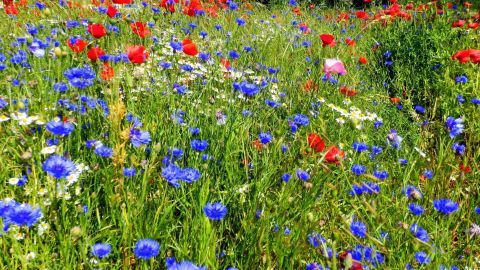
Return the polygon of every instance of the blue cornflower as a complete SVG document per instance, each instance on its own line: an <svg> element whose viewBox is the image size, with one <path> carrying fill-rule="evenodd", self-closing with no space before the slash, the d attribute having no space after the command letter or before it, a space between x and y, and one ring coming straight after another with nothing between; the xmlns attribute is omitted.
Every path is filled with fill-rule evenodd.
<svg viewBox="0 0 480 270"><path fill-rule="evenodd" d="M399 160L398 158L398 162L401 164L399 165L407 165L408 164L408 160L406 159L401 158Z"/></svg>
<svg viewBox="0 0 480 270"><path fill-rule="evenodd" d="M242 81L241 83L235 82L233 84L234 89L239 91L245 95L248 96L253 96L259 92L260 92L260 88L256 84L247 82L248 81Z"/></svg>
<svg viewBox="0 0 480 270"><path fill-rule="evenodd" d="M259 134L258 138L262 144L267 144L271 142L273 138L273 137L270 132L263 132Z"/></svg>
<svg viewBox="0 0 480 270"><path fill-rule="evenodd" d="M167 257L166 262L166 264L167 270L206 270L206 267L198 266L193 263L193 262L186 260L179 262L177 262L175 258L171 257Z"/></svg>
<svg viewBox="0 0 480 270"><path fill-rule="evenodd" d="M378 194L380 191L380 187L378 184L371 182L364 182L366 183L362 183L362 185L358 186L359 185L354 185L352 186L352 190L350 191L350 195L354 195L371 194Z"/></svg>
<svg viewBox="0 0 480 270"><path fill-rule="evenodd" d="M137 242L134 249L134 253L138 258L146 260L156 257L159 253L160 249L160 244L156 241L152 239L142 239L138 241Z"/></svg>
<svg viewBox="0 0 480 270"><path fill-rule="evenodd" d="M111 253L112 249L112 248L110 244L101 243L97 243L91 247L91 252L92 256L94 256L100 259L101 259L107 256Z"/></svg>
<svg viewBox="0 0 480 270"><path fill-rule="evenodd" d="M352 147L355 151L360 153L368 150L369 148L368 144L363 143L359 142L357 142L355 141L352 146Z"/></svg>
<svg viewBox="0 0 480 270"><path fill-rule="evenodd" d="M457 136L462 133L463 133L464 129L464 125L463 122L464 122L463 118L458 118L456 119L452 117L448 117L445 123L446 126L450 132L450 137L453 138Z"/></svg>
<svg viewBox="0 0 480 270"><path fill-rule="evenodd" d="M173 83L173 87L177 92L177 93L182 95L186 93L187 93L188 89L188 87L184 85L180 85L175 83L174 85ZM193 71L193 68L192 69Z"/></svg>
<svg viewBox="0 0 480 270"><path fill-rule="evenodd" d="M43 216L41 209L39 207L35 208L28 204L17 204L11 208L6 212L4 216L5 219L4 224L13 224L19 226L25 226L30 227L39 221Z"/></svg>
<svg viewBox="0 0 480 270"><path fill-rule="evenodd" d="M456 83L464 84L468 82L468 77L467 77L464 75L460 75L459 77L458 75L455 79Z"/></svg>
<svg viewBox="0 0 480 270"><path fill-rule="evenodd" d="M74 130L74 126L72 123L68 122L61 121L60 119L56 119L51 121L46 124L46 129L52 133L52 134L60 136L68 136Z"/></svg>
<svg viewBox="0 0 480 270"><path fill-rule="evenodd" d="M201 177L201 173L196 169L192 168L186 168L181 171L181 180L182 180L187 183L190 184L196 181Z"/></svg>
<svg viewBox="0 0 480 270"><path fill-rule="evenodd" d="M367 230L366 225L362 222L358 220L352 220L352 222L350 224L350 230L354 236L360 237L361 238L365 238L366 236Z"/></svg>
<svg viewBox="0 0 480 270"><path fill-rule="evenodd" d="M370 158L373 159L379 154L382 153L383 150L382 147L377 146L373 145L371 148Z"/></svg>
<svg viewBox="0 0 480 270"><path fill-rule="evenodd" d="M0 109L5 108L7 105L8 107L8 102L4 99L1 97L0 98Z"/></svg>
<svg viewBox="0 0 480 270"><path fill-rule="evenodd" d="M168 183L176 188L180 187L180 185L178 182L178 181L182 176L182 169L181 169L177 166L173 164L168 164L166 167L162 168L162 177L164 177Z"/></svg>
<svg viewBox="0 0 480 270"><path fill-rule="evenodd" d="M410 232L418 239L424 242L428 242L429 240L429 236L427 231L423 228L418 225L418 224L415 223L410 226Z"/></svg>
<svg viewBox="0 0 480 270"><path fill-rule="evenodd" d="M422 175L424 177L428 179L432 179L434 175L433 171L431 170L425 170Z"/></svg>
<svg viewBox="0 0 480 270"><path fill-rule="evenodd" d="M325 238L322 237L320 233L316 232L313 232L307 236L308 242L314 247L318 247L326 242Z"/></svg>
<svg viewBox="0 0 480 270"><path fill-rule="evenodd" d="M66 83L60 82L58 82L53 85L53 90L54 92L63 93L67 91L68 89L68 85Z"/></svg>
<svg viewBox="0 0 480 270"><path fill-rule="evenodd" d="M425 108L419 105L417 105L414 107L415 111L419 114L423 114L421 115L425 114L426 111Z"/></svg>
<svg viewBox="0 0 480 270"><path fill-rule="evenodd" d="M415 258L420 265L425 265L429 263L430 263L431 260L425 252L421 251L415 253Z"/></svg>
<svg viewBox="0 0 480 270"><path fill-rule="evenodd" d="M192 127L190 129L189 127L190 134L194 136L197 135L199 135L201 130L199 129L201 128Z"/></svg>
<svg viewBox="0 0 480 270"><path fill-rule="evenodd" d="M455 142L452 146L452 150L457 154L459 155L463 155L465 153L466 147L464 144L459 143Z"/></svg>
<svg viewBox="0 0 480 270"><path fill-rule="evenodd" d="M269 106L269 107L276 108L280 107L281 105L281 104L269 99L266 99L265 102L265 104Z"/></svg>
<svg viewBox="0 0 480 270"><path fill-rule="evenodd" d="M177 148L173 147L175 148L170 148L167 150L168 154L168 156L170 156L174 159L178 159L182 157L184 153L185 152L181 149Z"/></svg>
<svg viewBox="0 0 480 270"><path fill-rule="evenodd" d="M475 209L475 213L480 215L480 207L476 207Z"/></svg>
<svg viewBox="0 0 480 270"><path fill-rule="evenodd" d="M358 164L354 164L351 168L351 171L358 176L359 176L365 173L366 171L366 167L362 165Z"/></svg>
<svg viewBox="0 0 480 270"><path fill-rule="evenodd" d="M76 168L76 165L70 160L58 155L52 155L43 163L42 168L48 174L53 177L59 179L65 178L69 176Z"/></svg>
<svg viewBox="0 0 480 270"><path fill-rule="evenodd" d="M233 10L237 10L238 8L238 4L233 1L228 1L229 9L233 11Z"/></svg>
<svg viewBox="0 0 480 270"><path fill-rule="evenodd" d="M199 54L199 58L204 61L206 62L207 61L211 59L211 55L208 53L204 52L200 52Z"/></svg>
<svg viewBox="0 0 480 270"><path fill-rule="evenodd" d="M448 199L440 199L438 200L434 200L433 203L435 210L436 210L444 214L450 214L458 210L459 209L459 205L455 202L452 201Z"/></svg>
<svg viewBox="0 0 480 270"><path fill-rule="evenodd" d="M123 175L126 177L134 177L136 174L136 169L132 167L130 168L124 168L123 171Z"/></svg>
<svg viewBox="0 0 480 270"><path fill-rule="evenodd" d="M424 208L420 205L412 203L411 202L408 206L408 208L412 214L418 216L418 215L422 215L424 212Z"/></svg>
<svg viewBox="0 0 480 270"><path fill-rule="evenodd" d="M310 177L309 173L303 170L299 169L298 170L297 168L296 175L300 180L304 181L308 181L310 178Z"/></svg>
<svg viewBox="0 0 480 270"><path fill-rule="evenodd" d="M194 139L193 141L192 139L190 145L193 150L199 152L205 151L209 145L207 141L205 140Z"/></svg>
<svg viewBox="0 0 480 270"><path fill-rule="evenodd" d="M144 131L137 129L131 129L130 132L130 140L133 146L136 147L140 147L141 145L145 145L149 143L151 140L150 133L146 131Z"/></svg>
<svg viewBox="0 0 480 270"><path fill-rule="evenodd" d="M307 264L305 269L308 270L327 270L328 268L321 267L323 266L318 263L314 262Z"/></svg>
<svg viewBox="0 0 480 270"><path fill-rule="evenodd" d="M376 121L374 124L374 128L377 129L382 125L383 125L383 122L381 121Z"/></svg>
<svg viewBox="0 0 480 270"><path fill-rule="evenodd" d="M229 58L234 60L240 58L240 54L236 51L235 50L231 50L229 53Z"/></svg>
<svg viewBox="0 0 480 270"><path fill-rule="evenodd" d="M236 20L235 20L238 26L244 26L246 22L244 19L240 18L236 18Z"/></svg>
<svg viewBox="0 0 480 270"><path fill-rule="evenodd" d="M480 105L480 99L475 97L476 98L472 98L471 100L472 104L479 105Z"/></svg>
<svg viewBox="0 0 480 270"><path fill-rule="evenodd" d="M457 96L457 101L461 104L463 104L465 101L465 97L464 99L463 95L459 94Z"/></svg>
<svg viewBox="0 0 480 270"><path fill-rule="evenodd" d="M226 206L219 202L214 202L216 203L207 203L204 208L204 213L209 219L214 220L219 220L223 219L226 215L228 211Z"/></svg>
<svg viewBox="0 0 480 270"><path fill-rule="evenodd" d="M94 83L94 79L96 78L96 74L95 73L91 67L86 65L84 68L72 68L68 69L64 72L64 76L69 80L70 85L80 89L83 89L93 85Z"/></svg>
<svg viewBox="0 0 480 270"><path fill-rule="evenodd" d="M162 68L165 69L168 69L172 67L172 64L169 62L162 61L161 63L160 61L158 65Z"/></svg>
<svg viewBox="0 0 480 270"><path fill-rule="evenodd" d="M96 147L94 151L95 154L102 157L109 158L113 156L113 149L109 147L104 145L99 145L101 146Z"/></svg>
<svg viewBox="0 0 480 270"><path fill-rule="evenodd" d="M293 122L297 125L301 126L305 126L309 124L309 119L306 115L300 114L296 114L293 119Z"/></svg>
<svg viewBox="0 0 480 270"><path fill-rule="evenodd" d="M183 46L181 42L170 42L170 44L171 48L175 51L181 51L183 48Z"/></svg>
<svg viewBox="0 0 480 270"><path fill-rule="evenodd" d="M288 173L284 173L281 178L282 178L283 181L287 183L288 183L291 177L292 176Z"/></svg>
<svg viewBox="0 0 480 270"><path fill-rule="evenodd" d="M389 176L389 175L388 171L383 171L375 170L373 173L373 175L377 178L381 180L384 180L388 178Z"/></svg>

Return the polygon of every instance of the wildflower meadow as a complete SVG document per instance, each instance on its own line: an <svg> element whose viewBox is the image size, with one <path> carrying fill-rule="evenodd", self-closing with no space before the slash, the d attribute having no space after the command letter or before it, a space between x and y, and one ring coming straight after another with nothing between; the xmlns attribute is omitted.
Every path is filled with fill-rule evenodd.
<svg viewBox="0 0 480 270"><path fill-rule="evenodd" d="M153 269L186 270L226 269L230 270L417 269L480 269L480 1L340 0L336 1L158 0L3 0L0 6L0 269Z"/></svg>

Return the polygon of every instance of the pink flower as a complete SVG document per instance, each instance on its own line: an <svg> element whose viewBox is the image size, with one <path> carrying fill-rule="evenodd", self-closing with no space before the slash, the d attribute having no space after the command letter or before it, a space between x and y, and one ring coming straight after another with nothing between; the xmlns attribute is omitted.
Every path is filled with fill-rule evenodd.
<svg viewBox="0 0 480 270"><path fill-rule="evenodd" d="M329 78L333 72L333 74L338 74L343 75L347 74L347 72L344 65L342 61L337 59L326 59L324 66L323 71L327 76Z"/></svg>

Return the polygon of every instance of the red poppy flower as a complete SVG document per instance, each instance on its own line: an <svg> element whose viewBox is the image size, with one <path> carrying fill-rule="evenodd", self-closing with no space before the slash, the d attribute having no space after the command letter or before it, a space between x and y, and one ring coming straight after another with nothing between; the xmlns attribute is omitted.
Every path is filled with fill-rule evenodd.
<svg viewBox="0 0 480 270"><path fill-rule="evenodd" d="M115 16L117 13L117 9L115 7L110 5L111 6L108 6L107 12L106 14L111 18L115 17Z"/></svg>
<svg viewBox="0 0 480 270"><path fill-rule="evenodd" d="M477 29L479 27L479 23L477 22L473 23L469 23L467 26L467 28L472 29Z"/></svg>
<svg viewBox="0 0 480 270"><path fill-rule="evenodd" d="M105 27L101 24L92 24L88 26L88 31L93 37L98 39L106 35L107 33L107 31Z"/></svg>
<svg viewBox="0 0 480 270"><path fill-rule="evenodd" d="M183 47L183 52L188 55L192 56L196 56L198 54L198 50L196 46L192 41L188 39L184 39L182 43Z"/></svg>
<svg viewBox="0 0 480 270"><path fill-rule="evenodd" d="M311 148L317 153L322 152L325 148L325 143L319 135L315 133L311 133L308 137L308 143Z"/></svg>
<svg viewBox="0 0 480 270"><path fill-rule="evenodd" d="M368 62L366 58L364 57L360 57L359 59L359 63L363 65L366 65Z"/></svg>
<svg viewBox="0 0 480 270"><path fill-rule="evenodd" d="M70 38L72 39L68 39L67 44L74 52L78 53L82 52L87 45L88 44L84 41L80 39L74 39Z"/></svg>
<svg viewBox="0 0 480 270"><path fill-rule="evenodd" d="M139 37L144 38L148 35L150 34L150 32L146 26L146 24L141 22L134 22L136 23L131 23L131 28L134 34L138 35Z"/></svg>
<svg viewBox="0 0 480 270"><path fill-rule="evenodd" d="M4 4L4 9L6 14L11 15L18 15L18 11L15 5L15 4L11 3L13 4L5 5Z"/></svg>
<svg viewBox="0 0 480 270"><path fill-rule="evenodd" d="M160 4L161 7L172 13L175 12L175 5L173 4L166 3L169 1L167 0L162 0ZM178 0L175 0L175 3L178 3Z"/></svg>
<svg viewBox="0 0 480 270"><path fill-rule="evenodd" d="M459 62L464 63L469 61L470 59L470 54L468 50L460 50L451 57L458 60Z"/></svg>
<svg viewBox="0 0 480 270"><path fill-rule="evenodd" d="M113 0L113 3L118 4L132 4L133 2L133 0Z"/></svg>
<svg viewBox="0 0 480 270"><path fill-rule="evenodd" d="M297 5L296 7L291 10L298 16L301 16L302 14L302 13L299 7Z"/></svg>
<svg viewBox="0 0 480 270"><path fill-rule="evenodd" d="M327 163L331 163L340 164L341 160L343 160L345 156L345 152L341 150L335 146L330 146L327 150L327 152L325 156L325 159Z"/></svg>
<svg viewBox="0 0 480 270"><path fill-rule="evenodd" d="M112 79L114 76L114 69L107 63L103 63L102 72L101 70L101 75L102 79L107 81Z"/></svg>
<svg viewBox="0 0 480 270"><path fill-rule="evenodd" d="M231 66L231 64L229 60L225 58L222 58L220 61L221 64L228 70L230 70Z"/></svg>
<svg viewBox="0 0 480 270"><path fill-rule="evenodd" d="M349 16L348 13L340 13L338 17L337 16L337 21L347 21L349 20Z"/></svg>
<svg viewBox="0 0 480 270"><path fill-rule="evenodd" d="M465 20L458 20L456 21L455 21L452 23L452 27L455 28L459 27L463 27L465 24L466 23Z"/></svg>
<svg viewBox="0 0 480 270"><path fill-rule="evenodd" d="M465 8L471 8L472 7L472 3L468 2L464 2L464 4L463 4Z"/></svg>
<svg viewBox="0 0 480 270"><path fill-rule="evenodd" d="M336 44L334 36L330 34L323 34L319 36L322 42L322 46L324 47L327 46L334 47Z"/></svg>
<svg viewBox="0 0 480 270"><path fill-rule="evenodd" d="M405 10L412 10L414 8L414 4L411 2L407 4L405 8L407 9Z"/></svg>
<svg viewBox="0 0 480 270"><path fill-rule="evenodd" d="M184 8L184 14L185 14L191 17L195 16L198 11L202 11L203 10L201 2L198 0L192 0L188 3L190 4Z"/></svg>
<svg viewBox="0 0 480 270"><path fill-rule="evenodd" d="M468 49L466 50L461 50L455 53L452 57L453 59L457 59L460 63L463 63L471 61L473 63L480 63L480 50L472 49Z"/></svg>
<svg viewBox="0 0 480 270"><path fill-rule="evenodd" d="M97 47L93 47L88 51L87 56L91 61L96 62L101 56L105 55L105 53L101 48Z"/></svg>
<svg viewBox="0 0 480 270"><path fill-rule="evenodd" d="M357 90L351 88L345 87L347 86L343 86L341 87L340 88L340 92L345 95L349 97L355 96L358 92Z"/></svg>
<svg viewBox="0 0 480 270"><path fill-rule="evenodd" d="M480 50L471 49L469 50L470 52L470 58L471 62L475 64L480 63Z"/></svg>
<svg viewBox="0 0 480 270"><path fill-rule="evenodd" d="M360 19L368 19L369 17L367 12L363 11L357 11L356 13L356 17Z"/></svg>
<svg viewBox="0 0 480 270"><path fill-rule="evenodd" d="M471 168L467 166L462 163L460 163L459 167L461 171L466 172L464 173L469 173L473 170Z"/></svg>
<svg viewBox="0 0 480 270"><path fill-rule="evenodd" d="M346 38L345 41L345 43L349 46L354 46L356 45L356 41L355 40L350 38Z"/></svg>
<svg viewBox="0 0 480 270"><path fill-rule="evenodd" d="M128 57L131 63L140 64L144 62L148 57L149 53L146 51L144 46L140 45L135 45L128 47L127 50Z"/></svg>

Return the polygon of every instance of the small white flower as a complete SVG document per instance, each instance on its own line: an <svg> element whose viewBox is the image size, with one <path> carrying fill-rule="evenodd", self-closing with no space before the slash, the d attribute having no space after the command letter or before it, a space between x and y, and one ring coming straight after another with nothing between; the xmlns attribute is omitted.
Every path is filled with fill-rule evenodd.
<svg viewBox="0 0 480 270"><path fill-rule="evenodd" d="M34 252L30 252L26 255L26 259L29 261L34 260L36 257L36 253Z"/></svg>
<svg viewBox="0 0 480 270"><path fill-rule="evenodd" d="M52 145L52 146L45 147L41 150L41 154L51 154L55 153L55 152L57 148L57 146L56 145Z"/></svg>
<svg viewBox="0 0 480 270"><path fill-rule="evenodd" d="M8 181L9 184L12 185L17 185L20 179L18 178L10 178Z"/></svg>
<svg viewBox="0 0 480 270"><path fill-rule="evenodd" d="M39 235L43 235L49 228L50 227L48 223L45 222L41 222L38 226L38 233Z"/></svg>

